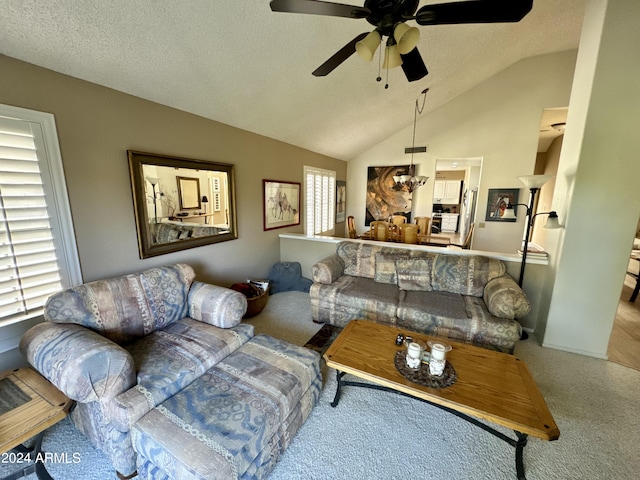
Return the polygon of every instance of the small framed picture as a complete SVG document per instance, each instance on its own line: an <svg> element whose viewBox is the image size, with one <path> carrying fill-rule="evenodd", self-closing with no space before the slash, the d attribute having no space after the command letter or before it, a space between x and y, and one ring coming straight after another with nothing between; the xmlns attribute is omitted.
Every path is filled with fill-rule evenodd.
<svg viewBox="0 0 640 480"><path fill-rule="evenodd" d="M274 180L263 180L263 207L264 231L285 227L299 225L300 221L300 183Z"/></svg>
<svg viewBox="0 0 640 480"><path fill-rule="evenodd" d="M506 208L512 205L515 206L518 202L519 189L489 189L486 214L485 219L487 221L512 222L516 222L517 218L503 218ZM514 208L514 213L517 217L517 208Z"/></svg>

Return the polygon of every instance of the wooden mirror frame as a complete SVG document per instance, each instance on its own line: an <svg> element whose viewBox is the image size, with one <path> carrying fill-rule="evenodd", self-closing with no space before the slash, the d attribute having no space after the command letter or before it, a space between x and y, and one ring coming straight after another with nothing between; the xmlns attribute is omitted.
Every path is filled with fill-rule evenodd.
<svg viewBox="0 0 640 480"><path fill-rule="evenodd" d="M225 241L237 239L237 226L235 194L235 183L234 166L230 164L162 155L136 151L127 150L128 156L139 251L140 258L146 258ZM199 172L208 171L225 173L227 177L226 186L227 190L225 199L228 205L225 225L215 234L185 238L180 238L162 243L153 241L152 224L160 223L157 216L153 220L148 213L149 203L148 198L162 198L163 194L159 191L152 195L146 187L147 180L143 169L145 165L160 167L170 167L176 169L188 169L193 170L193 175L176 175L176 189L182 210L197 209L202 207L188 207L182 208L182 198L179 178L197 181ZM175 224L182 230L188 230L182 223L176 223L185 217L176 214L167 218L176 220ZM198 181L197 197L199 206L201 201L200 185ZM197 228L201 225L194 225L200 232L207 229ZM203 224L204 228L216 226Z"/></svg>

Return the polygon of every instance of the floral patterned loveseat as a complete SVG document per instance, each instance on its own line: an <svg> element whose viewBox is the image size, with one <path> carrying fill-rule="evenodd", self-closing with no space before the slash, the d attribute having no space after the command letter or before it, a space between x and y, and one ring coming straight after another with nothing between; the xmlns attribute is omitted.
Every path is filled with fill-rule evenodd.
<svg viewBox="0 0 640 480"><path fill-rule="evenodd" d="M184 263L170 266L149 269L143 272L85 284L51 295L45 307L45 322L32 327L21 339L20 347L32 366L77 403L71 414L72 421L87 438L108 456L120 476L128 476L136 471L136 453L132 446L131 430L143 416L184 389L221 361L253 339L253 326L240 323L247 307L245 296L232 290L195 281L194 269Z"/></svg>
<svg viewBox="0 0 640 480"><path fill-rule="evenodd" d="M351 319L361 318L429 334L450 338L490 349L511 353L521 336L521 325L515 320L529 313L531 306L525 294L511 276L506 273L506 266L501 260L484 256L441 253L391 247L381 243L345 242L338 243L336 253L320 261L312 267L313 284L310 290L313 321L344 327Z"/></svg>

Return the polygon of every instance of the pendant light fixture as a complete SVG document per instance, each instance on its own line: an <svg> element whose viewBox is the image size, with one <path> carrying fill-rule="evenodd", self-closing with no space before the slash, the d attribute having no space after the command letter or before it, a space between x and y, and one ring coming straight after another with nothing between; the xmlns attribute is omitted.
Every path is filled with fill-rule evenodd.
<svg viewBox="0 0 640 480"><path fill-rule="evenodd" d="M395 189L405 191L411 194L414 190L427 183L429 177L415 175L415 166L413 162L414 153L419 153L426 152L426 146L418 147L415 146L415 138L418 113L421 114L424 108L426 100L426 95L429 89L426 87L416 99L415 104L413 129L412 146L410 149L406 148L405 153L411 153L411 160L408 173L409 174L393 176L393 179L395 183ZM422 97L422 105L419 107L419 101L421 95Z"/></svg>

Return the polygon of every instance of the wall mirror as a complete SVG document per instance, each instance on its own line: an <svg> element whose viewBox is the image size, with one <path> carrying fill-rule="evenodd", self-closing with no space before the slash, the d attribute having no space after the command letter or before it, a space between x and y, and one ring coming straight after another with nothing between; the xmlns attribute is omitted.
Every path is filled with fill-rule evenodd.
<svg viewBox="0 0 640 480"><path fill-rule="evenodd" d="M129 150L128 154L140 259L237 238L237 221L236 217L234 171L233 165L202 160L166 156Z"/></svg>

